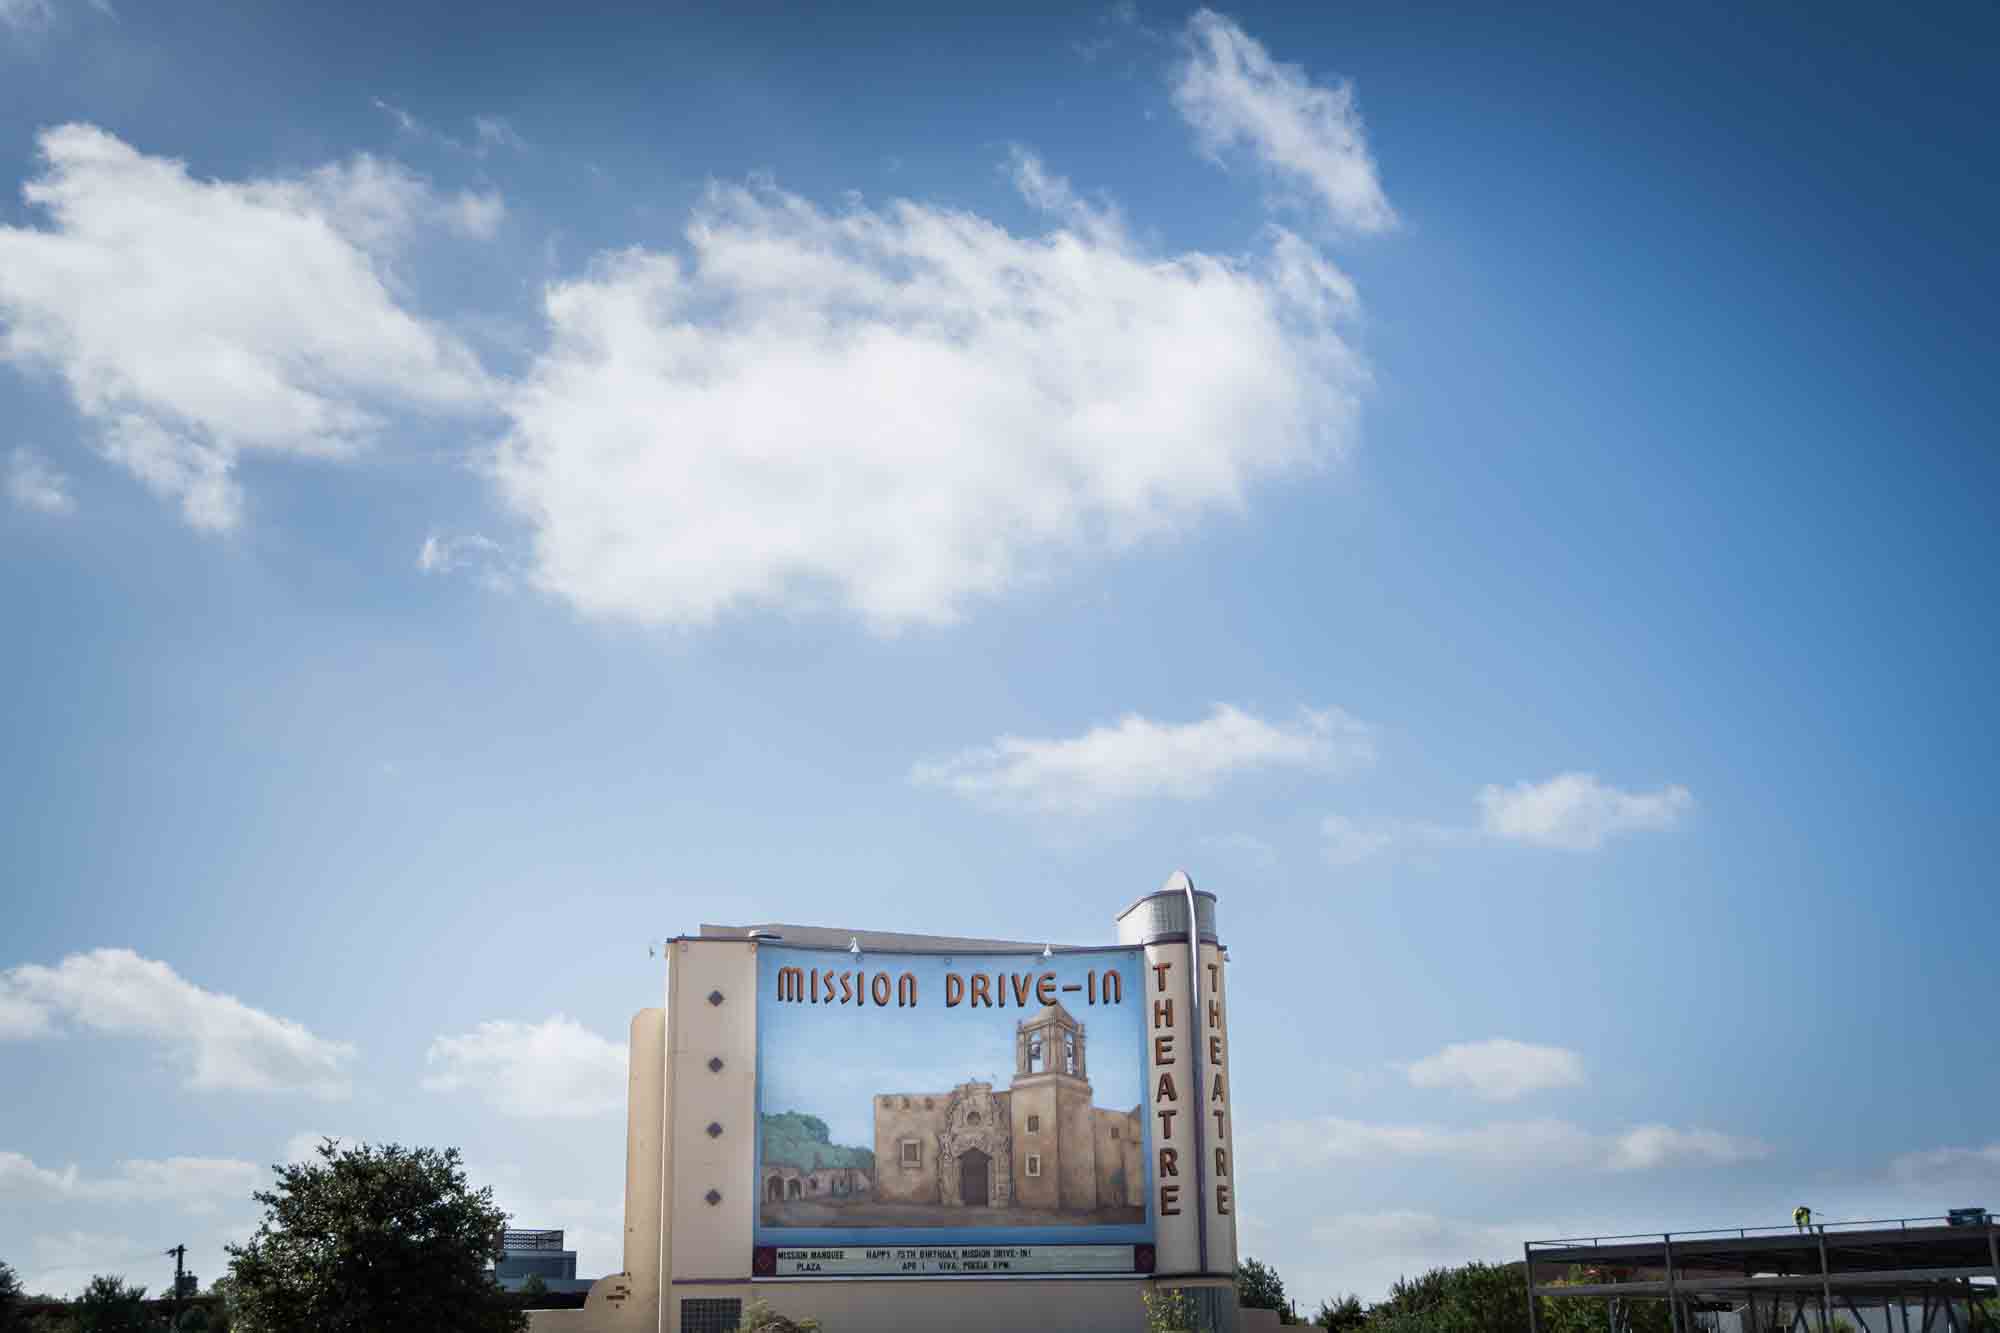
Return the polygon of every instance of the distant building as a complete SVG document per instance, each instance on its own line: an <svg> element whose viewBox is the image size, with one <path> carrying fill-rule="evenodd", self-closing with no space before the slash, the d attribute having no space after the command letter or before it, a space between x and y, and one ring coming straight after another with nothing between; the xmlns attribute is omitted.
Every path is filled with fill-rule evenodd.
<svg viewBox="0 0 2000 1333"><path fill-rule="evenodd" d="M503 1233L501 1257L496 1261L494 1272L497 1282L504 1290L519 1291L531 1276L539 1276L549 1292L587 1292L592 1284L590 1279L579 1280L576 1275L576 1252L564 1248L565 1231L557 1230L508 1230Z"/></svg>

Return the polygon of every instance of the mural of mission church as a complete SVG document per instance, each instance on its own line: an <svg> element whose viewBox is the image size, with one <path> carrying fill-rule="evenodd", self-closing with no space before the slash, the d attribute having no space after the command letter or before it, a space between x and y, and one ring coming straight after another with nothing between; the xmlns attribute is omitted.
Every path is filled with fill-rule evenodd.
<svg viewBox="0 0 2000 1333"><path fill-rule="evenodd" d="M1093 1105L1087 1029L1059 1002L1014 1023L1014 1073L1006 1088L974 1078L948 1088L878 1091L872 1098L873 1146L831 1144L825 1120L799 1110L761 1115L760 1220L767 1227L1094 1225L1143 1223L1145 1190L1141 1107L1111 1108Z"/></svg>

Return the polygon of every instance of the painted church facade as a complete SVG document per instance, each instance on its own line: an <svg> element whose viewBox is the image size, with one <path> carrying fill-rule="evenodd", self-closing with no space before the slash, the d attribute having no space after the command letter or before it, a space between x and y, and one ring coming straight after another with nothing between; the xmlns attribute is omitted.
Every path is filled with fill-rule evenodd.
<svg viewBox="0 0 2000 1333"><path fill-rule="evenodd" d="M1115 1109L1092 1106L1085 1027L1062 1005L1054 1002L1015 1026L1015 1075L1006 1090L974 1079L946 1091L878 1094L873 1100L877 1198L888 1202L1079 1213L1144 1206L1142 1107Z"/></svg>

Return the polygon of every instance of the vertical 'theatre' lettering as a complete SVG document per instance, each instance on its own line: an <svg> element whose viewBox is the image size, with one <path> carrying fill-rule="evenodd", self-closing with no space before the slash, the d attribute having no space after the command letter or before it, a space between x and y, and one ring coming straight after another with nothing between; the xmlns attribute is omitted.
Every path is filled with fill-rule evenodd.
<svg viewBox="0 0 2000 1333"><path fill-rule="evenodd" d="M1155 1097L1162 1144L1172 1143L1173 1121L1177 1112L1178 1092L1172 1074L1163 1067L1174 1064L1173 1001L1167 997L1152 1004L1153 1060L1158 1076ZM1163 1183L1159 1187L1159 1216L1180 1216L1180 1185ZM1163 1182L1167 1177L1178 1177L1178 1149L1163 1145L1159 1150L1159 1175ZM1164 994L1172 962L1152 964L1157 980L1157 991ZM1106 1000L1109 1000L1115 973L1105 975Z"/></svg>
<svg viewBox="0 0 2000 1333"><path fill-rule="evenodd" d="M1227 1109L1221 1015L1218 997L1220 989L1220 968L1218 963L1205 964L1209 993L1204 1004L1206 1022L1208 1063L1214 1074L1209 1109L1215 1120L1217 1145L1214 1149L1215 1204L1217 1215L1226 1216L1232 1212L1232 1197L1229 1176L1229 1155L1224 1145L1227 1127L1225 1113Z"/></svg>

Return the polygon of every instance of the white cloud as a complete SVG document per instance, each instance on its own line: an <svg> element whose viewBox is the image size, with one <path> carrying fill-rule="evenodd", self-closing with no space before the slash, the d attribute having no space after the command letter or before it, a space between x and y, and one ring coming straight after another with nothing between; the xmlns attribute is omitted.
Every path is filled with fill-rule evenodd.
<svg viewBox="0 0 2000 1333"><path fill-rule="evenodd" d="M52 20L54 11L51 0L0 0L0 24L19 30L44 28Z"/></svg>
<svg viewBox="0 0 2000 1333"><path fill-rule="evenodd" d="M1475 1042L1449 1044L1436 1053L1407 1065L1404 1071L1411 1085L1422 1088L1461 1088L1488 1100L1513 1101L1528 1093L1556 1088L1578 1086L1585 1082L1583 1061L1576 1052L1563 1048L1504 1039L1493 1039Z"/></svg>
<svg viewBox="0 0 2000 1333"><path fill-rule="evenodd" d="M1333 815L1322 819L1323 855L1335 866L1351 866L1370 859L1395 847L1441 847L1461 845L1478 840L1478 831L1419 820L1382 817L1354 817Z"/></svg>
<svg viewBox="0 0 2000 1333"><path fill-rule="evenodd" d="M1111 804L1153 797L1200 798L1239 772L1281 767L1324 771L1365 764L1374 758L1369 728L1337 709L1307 710L1292 724L1274 724L1229 705L1217 705L1208 718L1185 724L1161 723L1134 714L1070 738L1040 739L1009 736L940 761L919 762L910 773L911 781L1008 807L1074 814L1088 813Z"/></svg>
<svg viewBox="0 0 2000 1333"><path fill-rule="evenodd" d="M528 146L505 118L491 115L474 116L472 121L474 136L470 143L429 124L406 109L375 96L371 103L395 121L398 129L405 135L482 159L497 148L524 149Z"/></svg>
<svg viewBox="0 0 2000 1333"><path fill-rule="evenodd" d="M1692 795L1684 786L1669 786L1650 793L1629 793L1599 783L1592 774L1570 772L1540 783L1522 782L1508 789L1489 784L1478 793L1484 831L1496 837L1570 850L1595 850L1608 838L1625 832L1672 829L1693 805Z"/></svg>
<svg viewBox="0 0 2000 1333"><path fill-rule="evenodd" d="M1289 185L1310 191L1339 224L1364 232L1379 232L1394 227L1396 218L1379 181L1350 83L1316 86L1298 66L1275 62L1263 46L1226 18L1204 8L1189 20L1183 36L1187 57L1175 74L1173 101L1213 157L1240 144L1248 147L1267 170Z"/></svg>
<svg viewBox="0 0 2000 1333"><path fill-rule="evenodd" d="M447 224L467 235L487 240L495 234L505 214L504 202L497 192L477 193L462 191L443 204L441 216Z"/></svg>
<svg viewBox="0 0 2000 1333"><path fill-rule="evenodd" d="M0 357L60 371L79 410L99 427L104 452L181 507L191 524L220 531L237 523L243 500L233 471L240 456L256 452L338 458L365 445L383 429L385 409L478 410L491 390L475 359L455 339L402 308L393 293L386 261L412 228L428 223L479 231L498 222L499 204L477 196L442 199L406 170L365 156L293 178L232 182L197 179L177 160L148 156L94 126L71 123L39 135L43 172L23 186L24 198L48 218L46 227L0 227Z"/></svg>
<svg viewBox="0 0 2000 1333"><path fill-rule="evenodd" d="M328 1135L316 1132L302 1132L289 1137L284 1146L281 1161L286 1164L313 1163L319 1161L319 1150L324 1140L331 1137L345 1145L351 1145L354 1141L340 1135Z"/></svg>
<svg viewBox="0 0 2000 1333"><path fill-rule="evenodd" d="M424 575L450 575L464 573L489 590L502 593L512 592L517 585L519 573L517 564L501 544L478 533L470 533L456 536L434 532L427 536L418 553L417 567Z"/></svg>
<svg viewBox="0 0 2000 1333"><path fill-rule="evenodd" d="M6 489L11 499L22 507L49 514L67 514L74 510L74 501L68 490L68 478L48 464L40 455L24 447L17 447L10 456L6 477Z"/></svg>
<svg viewBox="0 0 2000 1333"><path fill-rule="evenodd" d="M420 571L427 574L449 573L464 568L477 556L498 553L502 549L498 543L477 533L455 536L433 533L427 536L418 554L417 564Z"/></svg>
<svg viewBox="0 0 2000 1333"><path fill-rule="evenodd" d="M1375 1212L1347 1212L1316 1218L1299 1249L1303 1263L1286 1263L1282 1271L1289 1292L1298 1292L1301 1311L1314 1309L1320 1301L1353 1291L1367 1303L1384 1299L1397 1278L1415 1276L1432 1269L1475 1261L1497 1262L1519 1259L1523 1239L1550 1234L1550 1228L1532 1223L1493 1224L1446 1218L1425 1211L1404 1209Z"/></svg>
<svg viewBox="0 0 2000 1333"><path fill-rule="evenodd" d="M1694 805L1692 794L1683 786L1669 786L1650 793L1627 793L1601 784L1590 774L1566 773L1542 783L1523 782L1509 788L1489 784L1476 793L1483 817L1477 827L1391 817L1327 816L1321 824L1326 860L1337 866L1352 866L1396 848L1434 848L1470 845L1495 838L1572 851L1593 851L1615 835L1636 831L1673 829Z"/></svg>
<svg viewBox="0 0 2000 1333"><path fill-rule="evenodd" d="M152 1247L139 1245L126 1236L72 1230L67 1232L38 1234L31 1239L32 1264L20 1276L25 1293L63 1295L81 1290L92 1273L126 1273L138 1255L150 1260Z"/></svg>
<svg viewBox="0 0 2000 1333"><path fill-rule="evenodd" d="M1661 1125L1646 1125L1611 1134L1594 1133L1568 1121L1545 1119L1494 1122L1463 1128L1432 1125L1371 1123L1335 1117L1320 1117L1246 1127L1242 1157L1247 1169L1254 1163L1311 1165L1390 1158L1435 1158L1494 1168L1525 1169L1565 1167L1620 1172L1673 1166L1721 1165L1764 1157L1771 1150L1760 1142L1703 1129L1681 1130Z"/></svg>
<svg viewBox="0 0 2000 1333"><path fill-rule="evenodd" d="M0 1039L17 1039L44 1035L51 1030L50 1016L46 1008L23 995L16 994L8 989L4 975L0 975Z"/></svg>
<svg viewBox="0 0 2000 1333"><path fill-rule="evenodd" d="M773 186L711 187L687 228L687 258L637 248L601 257L589 277L550 286L544 299L552 342L510 398L513 428L493 468L504 500L533 527L535 580L588 613L660 623L701 624L734 607L839 607L883 629L956 620L968 603L1072 566L1077 558L1177 536L1210 512L1241 510L1253 484L1340 456L1350 440L1365 371L1339 329L1355 303L1350 283L1301 239L1277 229L1256 258L1149 255L1109 211L1078 203L1060 180L1020 156L1015 180L1054 215L1045 235L1019 237L980 217L907 201L830 213Z"/></svg>
<svg viewBox="0 0 2000 1333"><path fill-rule="evenodd" d="M1898 1156L1891 1163L1891 1173L1900 1183L1925 1186L1962 1185L1971 1182L1987 1183L2000 1188L2000 1141L1981 1147L1949 1147L1912 1152Z"/></svg>
<svg viewBox="0 0 2000 1333"><path fill-rule="evenodd" d="M484 1022L468 1034L434 1039L425 1061L438 1072L424 1078L425 1088L443 1092L472 1091L505 1114L528 1118L578 1118L611 1114L624 1109L627 1089L627 1048L607 1040L560 1014L538 1024L501 1020Z"/></svg>
<svg viewBox="0 0 2000 1333"><path fill-rule="evenodd" d="M482 156L495 148L504 147L518 150L526 148L525 142L503 117L482 115L473 118L476 139L474 152Z"/></svg>
<svg viewBox="0 0 2000 1333"><path fill-rule="evenodd" d="M399 129L406 133L417 135L428 135L429 133L423 123L406 110L377 97L370 99L373 105L396 121Z"/></svg>
<svg viewBox="0 0 2000 1333"><path fill-rule="evenodd" d="M77 1201L94 1202L174 1202L195 1213L212 1211L219 1200L246 1200L257 1186L260 1172L253 1163L232 1159L177 1157L156 1160L134 1159L119 1163L117 1174L100 1178L85 1177L74 1164L60 1171L38 1166L30 1158L15 1152L0 1152L0 1199L37 1203Z"/></svg>
<svg viewBox="0 0 2000 1333"><path fill-rule="evenodd" d="M62 1024L110 1035L145 1036L185 1070L190 1087L207 1090L296 1091L324 1098L346 1097L351 1089L346 1069L356 1053L351 1045L322 1039L297 1022L274 1016L180 978L171 967L124 949L103 949L67 956L55 968L25 964L0 975L0 1036L30 1036L61 1030Z"/></svg>
<svg viewBox="0 0 2000 1333"><path fill-rule="evenodd" d="M1668 1165L1726 1165L1768 1156L1768 1147L1754 1140L1738 1138L1707 1129L1677 1129L1663 1124L1637 1126L1616 1136L1607 1164L1610 1169L1619 1171L1646 1170Z"/></svg>

